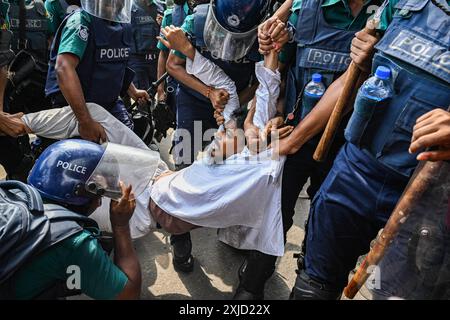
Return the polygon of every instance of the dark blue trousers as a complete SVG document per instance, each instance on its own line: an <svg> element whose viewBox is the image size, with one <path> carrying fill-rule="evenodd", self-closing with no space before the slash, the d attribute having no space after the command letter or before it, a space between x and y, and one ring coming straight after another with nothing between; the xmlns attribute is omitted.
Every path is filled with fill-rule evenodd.
<svg viewBox="0 0 450 320"><path fill-rule="evenodd" d="M305 263L306 273L314 279L340 290L347 284L349 272L355 267L358 257L368 252L370 247L370 243L376 236L379 230L383 228L409 180L378 163L372 156L351 144L347 143L340 151L329 174L318 192L311 205L307 236Z"/></svg>

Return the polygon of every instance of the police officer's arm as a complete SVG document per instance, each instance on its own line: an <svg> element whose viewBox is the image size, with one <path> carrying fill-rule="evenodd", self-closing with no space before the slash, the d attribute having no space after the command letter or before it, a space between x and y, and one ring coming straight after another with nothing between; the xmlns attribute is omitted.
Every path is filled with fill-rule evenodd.
<svg viewBox="0 0 450 320"><path fill-rule="evenodd" d="M417 158L420 161L433 161L450 160L450 112L440 109L436 109L419 118L416 123L413 133L412 142L410 148L410 153L415 153L426 148L435 147L439 147L439 150L421 152Z"/></svg>
<svg viewBox="0 0 450 320"><path fill-rule="evenodd" d="M169 51L164 50L160 50L160 51L158 59L157 76L159 80L162 77L166 71L166 66L169 55ZM161 83L157 89L158 101L165 101L167 97L166 98L165 87L165 82Z"/></svg>
<svg viewBox="0 0 450 320"><path fill-rule="evenodd" d="M78 57L71 53L62 53L57 56L55 68L59 86L66 100L71 107L79 123L79 127L78 127L80 135L83 139L95 142L105 142L107 139L106 133L103 127L92 119L87 108L80 81L76 69L80 61Z"/></svg>
<svg viewBox="0 0 450 320"><path fill-rule="evenodd" d="M247 87L240 92L239 91L238 97L239 95L239 101L241 105L242 105L246 104L252 100L255 96L256 91L259 85L259 84L257 81L255 84L254 82L251 86Z"/></svg>
<svg viewBox="0 0 450 320"><path fill-rule="evenodd" d="M134 195L131 191L131 186L125 187L121 182L122 193L123 195L119 202L113 201L111 202L110 217L114 238L114 260L116 265L125 273L128 278L127 284L121 293L117 297L117 299L137 299L140 297L141 285L141 271L139 261L133 245L130 233L129 221L131 218L134 212L136 204Z"/></svg>
<svg viewBox="0 0 450 320"><path fill-rule="evenodd" d="M327 90L316 106L296 127L290 136L280 141L280 147L279 151L281 155L294 154L309 140L324 130L333 111L335 105L342 91L345 82L346 72L344 74L332 83Z"/></svg>

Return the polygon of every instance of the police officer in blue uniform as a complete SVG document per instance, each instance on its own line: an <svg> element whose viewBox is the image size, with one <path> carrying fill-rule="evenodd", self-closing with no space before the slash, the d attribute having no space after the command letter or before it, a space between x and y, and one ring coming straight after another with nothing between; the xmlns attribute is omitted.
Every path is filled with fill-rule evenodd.
<svg viewBox="0 0 450 320"><path fill-rule="evenodd" d="M253 97L257 87L254 74L255 62L260 60L257 45L257 27L265 18L269 9L269 1L254 0L243 3L226 0L217 0L205 5L198 2L193 15L187 16L182 28L191 37L193 44L199 52L222 68L235 83L243 105L249 102ZM180 169L191 164L199 151L210 142L203 140L203 133L210 129L218 128L214 115L215 108L220 110L226 104L228 92L209 88L193 76L188 75L185 69L185 57L179 52L170 53L167 65L168 71L179 83L176 99L177 111L177 133L181 129L190 136L178 137L174 148L176 165ZM174 264L176 268L187 271L192 270L192 246L189 232L183 235L170 237L175 250ZM194 129L196 124L202 127L198 130ZM226 37L230 41L222 41Z"/></svg>
<svg viewBox="0 0 450 320"><path fill-rule="evenodd" d="M9 299L54 299L83 293L95 299L138 299L141 291L141 273L138 258L135 252L130 234L129 223L135 208L135 199L130 186L126 187L118 181L122 160L129 156L129 149L123 152L90 142L75 139L57 142L45 150L34 166L28 178L29 187L12 180L2 186L4 191L13 191L29 200L24 206L28 206L35 217L29 219L31 223L25 227L13 231L21 231L24 235L10 253L15 255L13 259L2 259L1 265L2 271L9 270L8 278L0 285L0 296ZM112 199L110 207L110 217L114 238L114 262L101 247L101 238L97 223L88 217L100 206L103 197ZM67 285L68 268L75 265L81 269L80 284L77 289ZM115 165L105 164L104 159L116 159ZM40 212L45 214L34 214Z"/></svg>
<svg viewBox="0 0 450 320"><path fill-rule="evenodd" d="M81 1L82 10L75 12L64 20L55 37L50 56L49 71L46 86L46 94L50 97L53 107L61 107L69 104L78 118L80 135L84 139L97 142L106 140L105 130L91 118L86 107L86 102L96 103L102 106L123 123L132 129L133 124L123 102L119 97L127 94L136 101L142 102L149 99L148 93L143 90L138 90L133 84L134 73L128 66L132 44L131 11L131 0L112 0L103 2L98 6L93 1Z"/></svg>
<svg viewBox="0 0 450 320"><path fill-rule="evenodd" d="M161 26L163 28L172 25L178 27L182 26L186 17L193 13L193 8L196 4L197 1L175 0L172 8L165 11ZM169 76L168 79L157 88L157 96L158 102L167 104L175 114L176 112L176 91L178 87L178 82L173 77ZM159 50L157 77L160 78L167 72L166 66L170 51L160 40L157 46Z"/></svg>
<svg viewBox="0 0 450 320"><path fill-rule="evenodd" d="M327 88L346 70L351 60L350 55L351 42L355 36L355 32L364 27L366 20L370 15L368 8L374 5L381 4L379 0L362 2L356 1L325 1L303 0L293 2L289 24L293 38L280 55L280 61L289 66L287 74L286 87L286 95L284 99L284 112L289 124L296 125L307 116L314 107L318 100L305 99L304 88L311 80L313 74L318 73L322 75L322 82ZM284 167L282 185L282 204L283 226L285 238L288 231L293 224L293 218L297 201L301 191L310 178L311 185L308 189L308 196L312 199L327 175L337 152L343 143L343 125L336 141L327 163L318 163L312 157L320 138L319 133L293 154L288 156ZM246 260L240 270L241 283L235 298L258 298L263 297L264 284L274 272L277 257L267 255L254 251Z"/></svg>
<svg viewBox="0 0 450 320"><path fill-rule="evenodd" d="M135 71L134 85L139 89L147 90L154 81L156 81L158 52L157 45L160 25L157 22L158 8L153 0L138 0L133 2L131 21L133 36L131 47L131 54L129 66Z"/></svg>
<svg viewBox="0 0 450 320"><path fill-rule="evenodd" d="M291 295L295 299L338 299L348 280L348 273L355 266L357 258L368 251L370 242L385 224L417 165L416 155L409 152L413 128L418 118L433 109L446 109L450 103L450 71L448 65L450 34L449 4L444 0L400 0L390 2L384 11L381 29L385 34L376 47L376 53L372 63L373 70L380 66L389 67L393 76L394 97L375 107L373 115L370 119L357 119L350 122L345 135L347 141L339 153L329 174L312 202L306 242L305 269L300 271ZM357 99L355 105L364 104L364 99Z"/></svg>
<svg viewBox="0 0 450 320"><path fill-rule="evenodd" d="M9 98L4 102L9 108L11 112L33 112L41 110L48 107L48 101L45 97L44 91L44 87L47 71L48 53L50 33L47 18L47 13L44 4L42 0L26 1L10 1L10 23L13 36L11 47L17 56L11 63L9 69L12 76L7 88L6 94Z"/></svg>

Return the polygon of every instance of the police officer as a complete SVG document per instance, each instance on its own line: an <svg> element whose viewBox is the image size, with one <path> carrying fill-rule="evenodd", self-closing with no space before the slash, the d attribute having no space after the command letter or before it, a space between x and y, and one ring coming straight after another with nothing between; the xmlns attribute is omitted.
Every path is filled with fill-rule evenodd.
<svg viewBox="0 0 450 320"><path fill-rule="evenodd" d="M412 152L419 152L424 148L434 148L419 154L418 159L428 161L447 161L436 165L442 166L430 180L427 189L410 209L410 215L389 247L384 257L373 274L373 281L368 281L367 286L372 292L375 299L387 299L391 297L406 299L418 299L422 300L431 299L448 300L450 296L450 272L448 268L450 261L450 161L450 113L440 109L436 109L419 118L414 128L412 143L410 148Z"/></svg>
<svg viewBox="0 0 450 320"><path fill-rule="evenodd" d="M28 182L38 192L44 203L43 207L48 217L55 217L56 222L50 220L51 227L47 237L40 246L41 250L22 263L19 269L15 270L6 287L9 291L8 299L54 299L63 293L71 295L78 294L76 290L67 287L67 278L73 274L67 272L70 266L78 266L81 271L78 290L95 299L138 299L141 291L141 273L138 258L135 252L130 234L129 221L135 209L135 200L130 186L126 187L117 180L120 166L102 165L106 150L104 146L81 140L65 140L51 145L40 157L29 175ZM106 198L115 198L110 207L110 217L114 238L114 263L102 248L98 239L99 230L94 221L87 218L101 203L102 196ZM120 160L121 154L116 152L110 156ZM35 243L21 250L33 250ZM30 230L35 231L36 226L29 226ZM105 181L110 182L106 189ZM31 233L28 238L34 239ZM1 294L4 287L2 283Z"/></svg>
<svg viewBox="0 0 450 320"><path fill-rule="evenodd" d="M17 55L9 67L11 78L7 88L7 93L8 99L5 101L11 112L18 112L20 111L33 112L48 108L49 103L45 97L44 88L47 71L49 40L51 35L49 30L46 10L42 0L26 0L22 1L16 0L11 2L10 15L11 29L13 32L13 38L11 48Z"/></svg>
<svg viewBox="0 0 450 320"><path fill-rule="evenodd" d="M79 0L45 0L45 7L47 11L48 15L49 25L49 29L52 35L54 35L62 22L66 16L70 14L74 11L79 9L81 5Z"/></svg>
<svg viewBox="0 0 450 320"><path fill-rule="evenodd" d="M160 26L157 22L158 8L153 0L139 0L133 2L131 21L133 36L131 48L131 56L129 66L135 71L134 84L137 88L147 90L150 86L152 82L156 81L157 71L157 61L158 57L157 46L157 38Z"/></svg>
<svg viewBox="0 0 450 320"><path fill-rule="evenodd" d="M164 28L168 26L173 25L177 27L181 27L186 17L192 13L195 2L192 3L192 8L188 1L184 0L175 0L173 8L165 10L161 28ZM161 84L157 89L157 98L158 102L167 103L167 105L171 107L172 111L176 112L176 92L178 84L173 77L170 77L166 82ZM159 56L158 58L157 77L160 78L166 73L166 66L170 51L161 41L158 41Z"/></svg>
<svg viewBox="0 0 450 320"><path fill-rule="evenodd" d="M8 1L5 0L0 2L0 68L0 112L6 111L4 108L4 97L7 84L7 67L8 65L14 57L14 52L9 48L11 47L12 33L10 30L9 9L10 5ZM22 144L28 142L4 136L0 136L0 150L8 150L8 152L0 152L0 163L6 171L9 178L17 178L16 173L20 172L20 166L23 156L23 151ZM24 182L26 177L21 177Z"/></svg>
<svg viewBox="0 0 450 320"><path fill-rule="evenodd" d="M123 123L132 129L133 124L123 102L119 97L127 94L136 101L149 100L148 92L136 89L132 82L135 73L128 67L132 42L131 17L131 0L111 0L103 1L98 5L91 1L81 1L82 10L76 11L64 20L55 37L50 55L49 72L46 85L46 94L50 97L53 107L61 107L69 104L78 118L80 135L84 139L97 142L106 140L105 132L101 125L92 120L86 107L86 102L93 102L102 106Z"/></svg>
<svg viewBox="0 0 450 320"><path fill-rule="evenodd" d="M303 90L307 83L311 81L312 75L319 72L322 76L322 81L328 88L347 68L350 61L350 47L356 31L361 30L365 25L368 18L380 4L379 0L365 1L293 0L289 22L290 28L294 28L295 34L292 40L282 51L279 58L281 63L288 66L286 85L286 96L281 99L279 103L284 104L284 116L274 120L279 126L297 108L293 119L289 118L289 124L296 125L305 118L314 106L303 101ZM299 149L288 157L284 167L282 185L282 203L283 225L285 237L292 225L295 212L295 206L301 191L310 178L311 185L308 189L309 198L313 198L326 176L337 152L343 143L339 141L334 144L334 149L326 163L319 163L313 160L313 155L321 135L316 133L312 138ZM241 284L237 292L236 298L259 298L263 296L264 284L273 273L275 269L276 257L253 252L244 263L240 270ZM272 43L270 38L260 34L261 51L269 50ZM271 17L265 24L273 23L279 17ZM275 26L263 26L264 29L276 30ZM343 126L339 135L343 137Z"/></svg>
<svg viewBox="0 0 450 320"><path fill-rule="evenodd" d="M254 0L244 3L226 0L219 0L206 4L197 4L193 14L186 17L182 29L192 37L194 46L206 57L222 68L235 83L239 94L241 103L246 104L253 98L256 88L254 72L255 62L260 60L260 56L257 50L257 27L267 15L270 3L266 1ZM198 153L209 141L203 141L203 133L210 129L218 128L214 115L214 108L223 108L228 98L228 92L208 87L194 77L187 74L185 67L185 58L180 52L170 53L167 65L168 71L180 84L176 97L177 111L177 134L174 158L179 169L192 163ZM174 266L187 265L186 270L192 270L191 263L192 259L190 233L170 238L175 249ZM200 125L196 131L195 124ZM230 41L223 41L224 37ZM184 132L182 138L180 132Z"/></svg>
<svg viewBox="0 0 450 320"><path fill-rule="evenodd" d="M354 267L358 257L368 251L370 242L386 222L403 191L417 164L416 155L409 152L413 127L419 117L434 109L446 109L450 101L450 74L445 64L450 38L448 0L401 0L389 1L382 17L381 31L385 31L384 36L377 45L372 69L382 66L388 67L392 72L394 95L390 100L377 107L372 117L368 121L352 122L346 129L347 141L339 153L329 174L312 202L306 242L305 268L298 276L291 296L296 299L335 299L340 297L342 289L347 283L349 271ZM295 132L280 148L282 153L291 153L302 141L295 141ZM330 113L331 104L312 111L311 116L322 121ZM360 43L355 41L352 50L357 56ZM340 90L343 85L337 84L332 90ZM358 98L356 104L363 102Z"/></svg>

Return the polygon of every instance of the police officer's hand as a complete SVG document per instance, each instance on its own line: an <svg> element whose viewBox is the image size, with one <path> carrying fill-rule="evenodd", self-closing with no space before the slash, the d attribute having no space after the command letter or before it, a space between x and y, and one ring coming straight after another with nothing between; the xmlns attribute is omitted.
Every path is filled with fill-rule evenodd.
<svg viewBox="0 0 450 320"><path fill-rule="evenodd" d="M0 133L2 133L15 138L29 133L29 129L21 119L24 114L22 113L13 114L13 115L5 113L0 113Z"/></svg>
<svg viewBox="0 0 450 320"><path fill-rule="evenodd" d="M223 115L223 112L218 110L215 110L214 113L214 117L216 121L218 126L221 126L223 123L224 125L225 119Z"/></svg>
<svg viewBox="0 0 450 320"><path fill-rule="evenodd" d="M133 93L132 97L134 101L137 101L141 106L149 101L150 101L150 96L147 91L138 89L136 89Z"/></svg>
<svg viewBox="0 0 450 320"><path fill-rule="evenodd" d="M259 52L264 55L267 55L270 51L275 50L278 52L280 52L285 43L289 42L289 33L286 27L286 24L280 20L276 17L271 17L263 23L258 27L258 32Z"/></svg>
<svg viewBox="0 0 450 320"><path fill-rule="evenodd" d="M132 185L126 187L123 182L120 182L120 186L122 191L122 198L118 201L112 200L110 206L110 219L112 227L127 227L130 220L134 212L136 206L136 202L135 197L132 191Z"/></svg>
<svg viewBox="0 0 450 320"><path fill-rule="evenodd" d="M185 33L181 28L172 25L164 28L161 28L161 32L164 37L157 37L167 48L178 51L182 53L187 56L190 56L189 51L194 49L192 45L189 41Z"/></svg>
<svg viewBox="0 0 450 320"><path fill-rule="evenodd" d="M92 120L87 121L79 122L78 129L80 135L82 139L93 142L98 143L103 143L107 141L107 136L105 131L103 127L97 122L91 119Z"/></svg>
<svg viewBox="0 0 450 320"><path fill-rule="evenodd" d="M273 43L273 48L278 52L280 52L282 48L289 40L290 36L285 23L278 19L273 25L269 28L268 33Z"/></svg>
<svg viewBox="0 0 450 320"><path fill-rule="evenodd" d="M420 153L417 158L420 161L435 161L450 160L450 112L440 109L436 109L419 118L414 127L412 142L410 148L410 153L416 153L423 149L431 147L438 147L441 149L434 151L428 151Z"/></svg>
<svg viewBox="0 0 450 320"><path fill-rule="evenodd" d="M278 116L268 121L264 130L264 133L266 136L270 134L274 137L280 139L282 139L290 135L294 128L293 126L285 126L284 124L284 120L282 116Z"/></svg>
<svg viewBox="0 0 450 320"><path fill-rule="evenodd" d="M363 30L356 33L355 37L352 41L351 50L350 56L354 62L362 71L366 72L370 72L372 59L374 52L374 48L376 44L379 40L378 38L369 34Z"/></svg>
<svg viewBox="0 0 450 320"><path fill-rule="evenodd" d="M161 26L163 19L163 15L162 15L158 13L156 18L156 22L157 22L159 26Z"/></svg>
<svg viewBox="0 0 450 320"><path fill-rule="evenodd" d="M213 106L216 111L223 112L224 108L224 107L228 102L230 97L229 93L225 90L224 89L220 89L210 88L208 93L207 95L209 98Z"/></svg>

